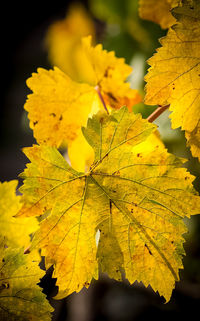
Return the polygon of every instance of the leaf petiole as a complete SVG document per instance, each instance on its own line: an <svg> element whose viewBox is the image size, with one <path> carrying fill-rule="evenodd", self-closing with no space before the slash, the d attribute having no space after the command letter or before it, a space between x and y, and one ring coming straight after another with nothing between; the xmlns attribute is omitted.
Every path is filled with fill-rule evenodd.
<svg viewBox="0 0 200 321"><path fill-rule="evenodd" d="M102 103L104 108L108 115L109 115L109 112L106 106L105 102L101 93L98 85L93 88L97 91L97 92L100 99Z"/></svg>
<svg viewBox="0 0 200 321"><path fill-rule="evenodd" d="M149 122L152 122L160 116L164 111L168 109L170 105L168 104L169 105L161 106L160 106L151 114L150 115L147 119Z"/></svg>

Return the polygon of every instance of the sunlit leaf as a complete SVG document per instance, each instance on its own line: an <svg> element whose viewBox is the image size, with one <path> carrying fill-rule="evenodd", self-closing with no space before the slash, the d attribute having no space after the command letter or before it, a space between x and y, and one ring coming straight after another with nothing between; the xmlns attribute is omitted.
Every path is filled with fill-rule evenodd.
<svg viewBox="0 0 200 321"><path fill-rule="evenodd" d="M200 2L196 0L185 0L182 7L179 7L173 10L173 14L179 22L169 29L167 36L161 40L162 47L158 49L156 54L149 60L150 68L146 78L147 83L146 87L147 93L145 102L150 105L161 105L170 104L172 127L176 128L180 127L186 131L186 136L194 156L200 157L200 69Z"/></svg>
<svg viewBox="0 0 200 321"><path fill-rule="evenodd" d="M103 109L103 105L98 93L103 97L108 108L119 108L125 104L131 110L132 106L140 101L141 97L137 90L131 89L129 83L125 81L133 69L125 63L124 59L115 57L114 52L108 52L102 49L101 44L94 47L91 46L91 37L87 37L83 39L83 48L91 67L90 71L91 80L89 84L74 82L64 73L56 67L49 71L39 68L37 73L33 73L32 77L27 80L27 85L34 92L29 95L26 103L24 107L28 112L28 116L30 120L30 127L33 129L34 135L38 143L44 143L48 145L59 147L63 143L71 144L81 133L81 126L85 126L89 114L96 110Z"/></svg>
<svg viewBox="0 0 200 321"><path fill-rule="evenodd" d="M55 66L54 70L47 70L39 68L37 73L33 73L32 77L27 80L27 84L33 93L28 96L28 99L24 107L29 112L30 126L33 129L34 135L38 142L59 147L64 142L70 143L81 133L81 126L85 125L87 121L88 115L91 111L93 104L100 104L100 102L96 92L92 87L86 84L80 84L73 81L65 74Z"/></svg>
<svg viewBox="0 0 200 321"><path fill-rule="evenodd" d="M22 218L18 219L14 217L17 214L21 207L20 200L21 196L16 196L16 188L19 183L15 180L8 182L0 183L0 224L1 228L0 235L6 238L6 246L18 247L16 246L23 247L21 246L27 247L30 242L30 234L36 231L38 227L37 219L32 218Z"/></svg>
<svg viewBox="0 0 200 321"><path fill-rule="evenodd" d="M42 289L37 284L44 275L44 271L39 268L38 264L37 255L35 258L33 253L26 255L23 253L23 249L14 249L8 248L3 238L0 235L0 320L3 321L36 321L40 320L45 321L51 321L51 316L52 308L46 299L46 295L42 293Z"/></svg>
<svg viewBox="0 0 200 321"><path fill-rule="evenodd" d="M130 83L126 82L127 78L131 74L132 70L130 66L126 64L123 58L117 58L113 51L109 52L103 49L101 44L94 47L91 46L91 37L87 37L82 40L84 50L90 62L92 67L91 74L91 80L90 84L93 86L98 86L101 92L106 103L112 108L118 109L125 105L131 110L132 106L136 104L142 100L138 92L138 91L130 88Z"/></svg>
<svg viewBox="0 0 200 321"><path fill-rule="evenodd" d="M81 44L81 38L84 36L92 35L93 41L95 41L95 29L94 24L92 20L84 7L80 4L73 4L69 9L65 18L66 19L59 20L53 23L49 28L47 32L46 41L48 52L49 59L52 65L53 66L57 66L74 80L79 81L90 81L90 73L89 71L91 67L86 56Z"/></svg>
<svg viewBox="0 0 200 321"><path fill-rule="evenodd" d="M74 142L69 146L68 150L68 154L70 161L72 167L78 171L86 172L89 170L90 166L93 162L94 158L94 152L90 145L87 142L84 137L82 133L80 133L80 134Z"/></svg>
<svg viewBox="0 0 200 321"><path fill-rule="evenodd" d="M98 278L98 270L109 273L109 276L120 280L122 272L130 282L142 281L145 286L151 285L154 290L159 292L168 301L175 283L179 278L178 270L182 267L183 244L184 240L182 234L187 231L182 219L189 216L200 212L200 206L199 197L195 195L192 184L193 178L182 166L183 161L169 154L161 144L151 144L147 150L144 142L155 131L156 127L145 120L138 114L129 113L125 107L109 115L100 112L88 120L87 128L83 129L84 135L94 150L95 156L94 162L88 172L83 173L73 170L55 148L44 146L34 146L24 150L30 161L22 176L25 180L22 188L24 205L18 214L19 217L31 215L39 216L47 211L47 217L41 221L40 227L33 240L32 249L41 248L42 253L45 257L46 267L54 264L54 276L60 289L57 298L61 298L74 291L79 292L83 286L88 287L92 278ZM100 230L100 238L98 248L95 240L96 232Z"/></svg>

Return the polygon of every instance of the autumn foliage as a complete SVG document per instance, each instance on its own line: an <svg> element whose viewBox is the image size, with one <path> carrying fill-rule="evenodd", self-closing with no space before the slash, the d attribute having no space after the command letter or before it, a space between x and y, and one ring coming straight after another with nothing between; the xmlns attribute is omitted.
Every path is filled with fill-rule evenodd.
<svg viewBox="0 0 200 321"><path fill-rule="evenodd" d="M30 161L21 175L23 182L19 196L15 195L16 181L0 184L0 216L2 226L0 234L1 275L0 286L0 320L50 320L52 309L38 284L44 273L38 266L41 256L45 256L45 268L54 267L53 277L57 279L58 293L55 299L61 299L74 292L78 292L84 287L88 288L93 279L98 279L100 272L106 272L109 277L120 281L125 277L131 284L138 281L158 292L169 302L175 283L179 278L179 270L183 268L182 258L185 253L183 246L184 240L183 234L187 231L183 218L200 213L200 200L193 186L194 177L184 168L185 159L179 158L167 151L157 132L157 127L149 121L134 113L134 106L143 100L138 90L132 88L127 80L132 71L123 58L117 58L114 52L103 49L102 44L92 45L91 33L95 43L93 26L89 17L85 26L86 14L81 8L72 11L71 18L50 27L46 42L49 49L49 57L56 66L50 70L39 68L26 82L31 90L24 107L27 112L33 134L38 144L23 150ZM166 36L161 40L161 46L148 62L150 67L146 76L146 95L144 100L147 105L169 106L173 128L181 127L184 131L193 155L200 160L200 66L200 4L198 0L169 1L153 1L140 0L140 16L145 19L152 20L169 29ZM72 40L67 36L74 25L78 20L82 25L83 34L78 34L81 29L74 28ZM67 65L67 60L72 47L74 51L73 64ZM68 161L59 151L60 146L68 151ZM153 8L154 2L159 7L157 16ZM59 56L60 49L66 56ZM11 238L10 233L16 236Z"/></svg>

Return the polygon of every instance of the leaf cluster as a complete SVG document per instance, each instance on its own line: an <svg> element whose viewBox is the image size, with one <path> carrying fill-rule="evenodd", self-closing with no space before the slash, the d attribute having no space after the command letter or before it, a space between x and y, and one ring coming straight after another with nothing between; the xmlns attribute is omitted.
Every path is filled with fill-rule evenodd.
<svg viewBox="0 0 200 321"><path fill-rule="evenodd" d="M95 45L94 26L82 6L71 8L70 16L50 27L46 42L49 49L49 58L56 66L50 71L40 68L26 82L32 93L28 96L25 106L37 144L23 150L30 161L21 175L24 181L20 190L21 196L16 196L17 181L0 184L0 218L1 222L0 245L0 316L2 320L50 320L52 309L38 285L44 273L39 267L40 255L45 257L45 269L53 266L58 288L57 300L74 292L78 292L84 287L88 288L93 279L98 279L100 273L106 273L112 278L121 281L125 278L132 284L137 281L151 287L169 302L175 283L179 278L179 270L183 268L182 258L185 254L183 234L188 232L183 219L200 213L199 197L193 186L194 177L185 169L185 160L177 157L167 151L152 121L169 106L173 128L181 127L184 131L193 155L200 159L200 108L199 100L200 80L199 76L200 6L198 0L169 1L139 0L139 12L141 17L158 23L164 28L169 28L166 35L161 41L162 46L149 61L150 66L146 78L146 91L145 102L150 105L158 105L160 110L146 119L133 111L142 99L141 94L126 81L133 69L121 58L117 58L114 52L103 49L101 44ZM101 16L102 9L107 20L117 21L122 1L91 1L92 10ZM126 23L123 27L132 35L134 29L130 18L135 15L136 7L132 1L126 1L122 8ZM72 48L75 54L73 64L68 62ZM68 158L60 153L61 148L68 151ZM154 4L158 7L159 15L152 11ZM78 21L83 27L77 28Z"/></svg>

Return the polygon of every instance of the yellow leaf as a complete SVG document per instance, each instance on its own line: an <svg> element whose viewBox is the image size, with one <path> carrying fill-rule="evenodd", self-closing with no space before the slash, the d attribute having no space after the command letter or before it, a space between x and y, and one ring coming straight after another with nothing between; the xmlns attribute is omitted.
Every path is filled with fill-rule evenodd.
<svg viewBox="0 0 200 321"><path fill-rule="evenodd" d="M27 85L34 92L29 95L26 103L24 107L28 112L28 116L30 120L30 126L33 130L37 142L41 144L44 143L49 145L58 147L63 143L71 144L81 133L81 127L85 126L89 114L96 110L102 109L103 105L97 91L100 91L107 104L108 101L108 108L119 108L125 104L129 109L141 100L138 91L130 88L130 84L125 82L132 69L131 67L125 64L124 59L115 57L114 52L108 52L102 49L101 45L96 46L95 48L91 47L91 37L87 37L83 39L83 47L91 66L91 77L92 81L88 84L74 82L69 77L56 67L52 70L48 71L41 68L38 69L38 73L33 73L32 77L27 80Z"/></svg>
<svg viewBox="0 0 200 321"><path fill-rule="evenodd" d="M68 150L68 154L70 161L71 165L75 170L83 172L87 172L89 170L90 166L93 162L94 158L94 154L93 150L89 144L87 142L81 132L80 134L74 142L69 146Z"/></svg>
<svg viewBox="0 0 200 321"><path fill-rule="evenodd" d="M37 284L44 275L44 271L41 270L38 265L39 263L32 253L28 255L23 253L22 249L16 249L5 248L4 239L0 235L0 321L18 321L27 320L36 321L40 320L45 321L51 321L51 316L52 308L46 299L46 295L42 293L42 289Z"/></svg>
<svg viewBox="0 0 200 321"><path fill-rule="evenodd" d="M143 19L149 20L159 24L163 29L168 28L173 25L176 21L176 20L173 16L170 11L171 9L176 7L182 1L178 0L140 0L139 5L140 5L139 10L140 17Z"/></svg>
<svg viewBox="0 0 200 321"><path fill-rule="evenodd" d="M190 145L191 152L194 157L198 157L199 161L200 159L200 121L199 121L197 126L196 127L192 132L186 131L185 130L185 135L188 142L189 147Z"/></svg>
<svg viewBox="0 0 200 321"><path fill-rule="evenodd" d="M96 92L92 87L86 84L81 84L74 82L65 74L55 66L54 70L48 71L39 67L38 73L33 73L32 77L27 80L27 84L33 93L28 96L28 99L24 107L29 112L30 126L34 132L35 137L39 143L46 143L46 144L59 147L63 142L71 143L78 136L81 131L81 126L85 125L89 114L94 103L100 104L100 102Z"/></svg>
<svg viewBox="0 0 200 321"><path fill-rule="evenodd" d="M21 246L27 247L30 242L30 235L37 230L38 226L37 220L34 218L22 218L18 219L14 217L17 214L21 207L20 201L21 197L16 195L16 189L18 182L14 180L9 182L0 183L0 219L1 233L0 231L1 236L6 238L6 246L18 247L16 246L23 247Z"/></svg>
<svg viewBox="0 0 200 321"><path fill-rule="evenodd" d="M170 104L172 127L175 128L181 127L186 133L193 155L199 157L200 135L200 62L200 3L196 0L185 0L182 7L178 7L172 11L177 20L179 22L169 29L167 36L161 39L162 47L158 49L156 54L149 60L150 67L146 79L147 83L146 88L146 95L145 102L150 105L161 105Z"/></svg>
<svg viewBox="0 0 200 321"><path fill-rule="evenodd" d="M59 288L58 298L62 298L74 291L80 291L84 285L88 287L92 277L97 278L99 269L114 278L121 279L121 273L125 273L128 280L132 283L137 280L143 282L145 286L149 284L169 301L175 283L179 278L178 271L182 266L183 244L184 240L182 235L186 230L183 220L184 217L199 213L200 209L199 197L195 195L192 184L193 178L182 166L183 161L168 153L162 145L151 144L148 150L142 145L156 129L154 125L142 119L140 115L131 113L124 107L110 115L100 112L88 120L87 128L83 128L83 133L87 140L94 150L95 156L94 162L87 173L81 173L72 169L56 149L48 146L35 146L25 149L25 153L31 161L22 175L25 180L21 190L23 194L24 206L17 216L41 215L47 211L47 217L41 221L40 228L34 236L32 248L41 248L42 253L45 257L46 266L54 265L54 272ZM97 230L101 231L98 248L95 240Z"/></svg>
<svg viewBox="0 0 200 321"><path fill-rule="evenodd" d="M48 49L49 59L52 65L53 66L57 66L74 80L79 81L83 81L87 82L90 81L90 71L91 67L88 61L81 44L81 39L83 36L92 35L93 39L95 39L95 29L94 24L92 20L87 12L81 4L73 4L69 9L65 19L57 21L50 26L47 32L46 39L46 44Z"/></svg>
<svg viewBox="0 0 200 321"><path fill-rule="evenodd" d="M130 88L130 83L126 82L127 78L132 72L132 68L126 64L123 58L117 58L112 50L110 53L103 49L101 43L94 47L91 46L91 37L86 37L82 39L83 48L90 63L92 68L91 75L91 79L90 84L93 86L98 86L106 103L112 108L118 109L125 105L131 112L131 107L141 101L141 97L138 92L138 91Z"/></svg>

